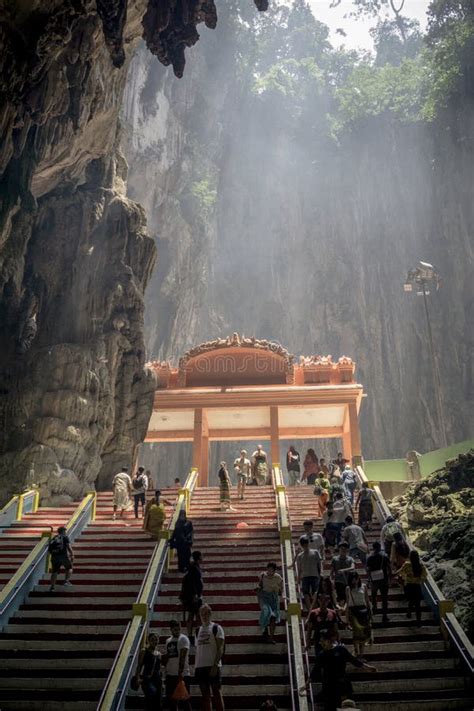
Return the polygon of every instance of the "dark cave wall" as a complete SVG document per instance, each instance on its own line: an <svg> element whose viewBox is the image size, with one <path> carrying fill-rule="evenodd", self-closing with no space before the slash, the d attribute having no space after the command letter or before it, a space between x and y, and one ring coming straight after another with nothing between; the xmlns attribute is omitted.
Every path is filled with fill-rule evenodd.
<svg viewBox="0 0 474 711"><path fill-rule="evenodd" d="M94 4L48 2L25 5L22 12L6 13L1 28L2 100L0 273L0 475L3 499L27 484L40 483L43 500L56 501L79 497L95 485L106 486L119 465L130 464L134 449L146 431L154 383L144 367L143 296L155 259L156 248L147 233L143 209L125 197L126 163L117 148L118 118L127 70L114 68ZM144 3L129 6L126 28L128 39L139 36Z"/></svg>

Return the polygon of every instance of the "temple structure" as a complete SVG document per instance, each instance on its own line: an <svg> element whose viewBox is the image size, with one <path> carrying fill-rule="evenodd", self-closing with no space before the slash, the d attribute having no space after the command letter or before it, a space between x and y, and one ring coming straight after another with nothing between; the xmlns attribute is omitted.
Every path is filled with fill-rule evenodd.
<svg viewBox="0 0 474 711"><path fill-rule="evenodd" d="M157 377L154 406L145 442L193 442L193 466L198 469L201 486L208 486L209 454L209 441L271 440L270 454L273 465L279 462L279 441L318 438L340 438L345 458L359 464L362 455L358 417L364 388L354 380L355 362L344 356L334 363L331 356L302 356L299 362L284 348L277 343L240 336L235 332L231 337L206 342L188 351L180 360L176 369L167 362L153 362L148 364Z"/></svg>

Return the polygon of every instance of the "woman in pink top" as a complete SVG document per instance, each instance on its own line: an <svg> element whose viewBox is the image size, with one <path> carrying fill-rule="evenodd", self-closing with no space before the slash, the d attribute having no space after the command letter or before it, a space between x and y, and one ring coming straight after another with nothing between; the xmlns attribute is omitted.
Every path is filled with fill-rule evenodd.
<svg viewBox="0 0 474 711"><path fill-rule="evenodd" d="M309 485L314 485L316 480L317 475L319 470L319 464L318 459L313 448L307 450L303 465L304 469L302 479L304 481Z"/></svg>

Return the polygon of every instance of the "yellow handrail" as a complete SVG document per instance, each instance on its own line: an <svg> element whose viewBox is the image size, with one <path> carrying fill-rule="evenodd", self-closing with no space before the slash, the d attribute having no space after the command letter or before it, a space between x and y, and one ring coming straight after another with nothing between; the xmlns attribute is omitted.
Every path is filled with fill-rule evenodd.
<svg viewBox="0 0 474 711"><path fill-rule="evenodd" d="M33 548L7 584L0 592L0 610L2 609L6 601L10 595L19 584L22 578L29 568L33 566L37 560L48 546L51 536L51 531L43 531L41 535L41 539ZM77 520L89 502L91 498L96 496L95 492L89 494L83 499L66 526L67 530L71 528ZM49 555L46 557L45 570L47 572L49 568Z"/></svg>
<svg viewBox="0 0 474 711"><path fill-rule="evenodd" d="M120 685L128 663L133 654L133 650L140 627L143 623L142 615L138 614L133 616L126 633L123 638L122 643L111 674L108 680L104 696L99 702L97 710L105 711L106 708L111 711L116 708L114 704L115 698Z"/></svg>
<svg viewBox="0 0 474 711"><path fill-rule="evenodd" d="M9 581L0 592L0 610L2 610L6 601L18 585L26 571L36 563L38 557L41 556L45 549L47 549L51 535L51 533L46 531L41 534L41 539L34 547Z"/></svg>
<svg viewBox="0 0 474 711"><path fill-rule="evenodd" d="M301 608L299 601L295 574L292 567L287 567L292 564L293 556L290 520L285 487L280 467L276 466L273 470L273 479L276 499L277 513L282 549L282 564L285 568L287 584L287 620L290 627L293 649L293 668L300 711L308 711L307 697L299 697L299 689L304 687L306 683L300 630Z"/></svg>
<svg viewBox="0 0 474 711"><path fill-rule="evenodd" d="M440 626L443 631L442 621L447 613L452 613L454 608L454 602L446 598L438 586L430 572L428 570L425 585L428 593L433 600L433 604L437 606L440 619ZM391 515L390 510L380 489L376 484L373 488L380 511L381 524L383 525L387 516ZM362 466L359 466L355 468L362 482L368 481ZM405 537L410 547L414 547L405 531Z"/></svg>
<svg viewBox="0 0 474 711"><path fill-rule="evenodd" d="M66 528L68 530L72 528L82 514L84 510L89 504L92 500L92 511L91 520L95 520L95 504L97 493L94 491L88 493L83 499L68 522Z"/></svg>
<svg viewBox="0 0 474 711"><path fill-rule="evenodd" d="M163 535L156 546L137 599L132 607L132 618L123 638L121 646L116 657L110 674L97 707L97 711L114 711L119 707L116 702L117 694L121 691L123 696L126 692L126 687L131 674L130 666L134 664L137 651L137 644L142 647L145 640L149 622L148 615L152 590L157 581L156 577L162 564L164 554L168 546L168 540L176 525L179 513L184 506L188 513L191 496L198 478L198 471L194 468L189 474L183 487L179 490L174 509L168 528L163 531ZM138 639L137 636L140 625L144 625ZM167 565L169 567L169 555Z"/></svg>

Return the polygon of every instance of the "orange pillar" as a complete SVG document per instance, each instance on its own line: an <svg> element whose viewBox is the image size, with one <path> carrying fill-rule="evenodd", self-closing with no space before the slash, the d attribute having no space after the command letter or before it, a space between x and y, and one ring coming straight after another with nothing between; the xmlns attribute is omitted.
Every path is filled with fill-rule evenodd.
<svg viewBox="0 0 474 711"><path fill-rule="evenodd" d="M355 403L350 403L348 407L350 433L351 441L351 451L352 463L354 466L361 465L362 463L361 440L357 407Z"/></svg>
<svg viewBox="0 0 474 711"><path fill-rule="evenodd" d="M272 465L274 466L280 463L279 440L279 429L278 406L270 406L270 422L271 444L271 455Z"/></svg>
<svg viewBox="0 0 474 711"><path fill-rule="evenodd" d="M342 436L343 444L343 456L348 462L352 463L352 443L350 427L349 408L346 404L345 410L343 428L343 438Z"/></svg>
<svg viewBox="0 0 474 711"><path fill-rule="evenodd" d="M208 486L209 461L208 450L208 431L206 413L202 408L196 408L194 413L193 455L192 466L197 468L199 476L199 484L202 486Z"/></svg>

